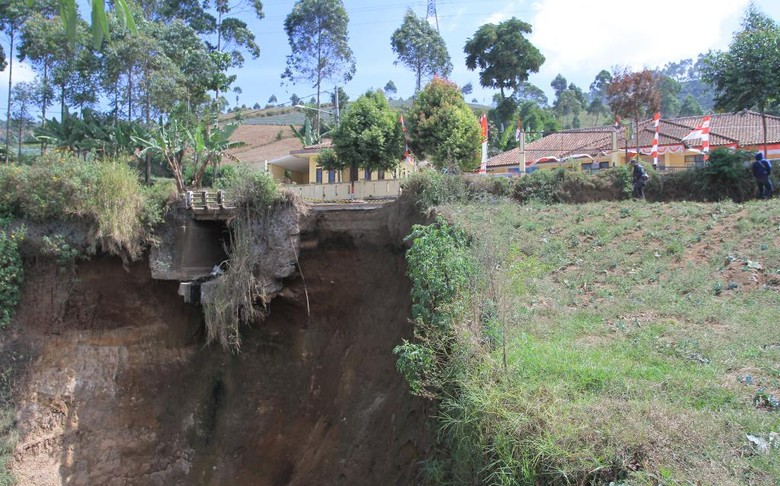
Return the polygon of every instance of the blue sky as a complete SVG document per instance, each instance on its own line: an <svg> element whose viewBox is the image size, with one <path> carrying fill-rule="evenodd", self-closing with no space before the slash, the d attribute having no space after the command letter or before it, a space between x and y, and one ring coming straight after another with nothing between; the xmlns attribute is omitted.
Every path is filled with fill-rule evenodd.
<svg viewBox="0 0 780 486"><path fill-rule="evenodd" d="M696 57L702 51L727 49L749 0L711 0L696 3L684 0L657 0L650 2L621 0L437 0L436 5L440 32L446 42L454 67L451 79L461 86L471 81L476 91L467 98L489 104L495 91L479 88L478 73L466 70L463 51L464 43L485 23L496 23L514 16L532 25L531 41L547 58L539 74L532 75L530 81L550 93L550 82L559 73L586 91L599 70L622 66L638 69L661 66L667 62ZM397 96L408 97L413 94L415 78L413 72L402 65L394 65L395 58L390 45L391 34L401 25L407 7L423 18L427 10L427 1L369 0L343 0L350 17L349 34L357 65L356 75L344 88L352 100L368 89L380 89L391 79L398 88ZM281 77L290 49L283 27L284 20L294 4L294 0L268 0L264 3L265 19L254 20L248 7L242 16L254 31L262 55L256 60L248 59L244 67L236 71L240 88L239 104L265 104L273 94L280 102L287 101L293 92L303 98L316 92L310 84L281 85ZM758 8L776 20L780 20L780 3L776 0L754 0ZM7 93L7 71L0 74L0 109L4 112ZM16 65L14 80L30 79L32 74L29 68ZM231 106L237 101L232 93L228 98ZM6 48L8 40L0 38ZM329 83L324 89L333 89Z"/></svg>

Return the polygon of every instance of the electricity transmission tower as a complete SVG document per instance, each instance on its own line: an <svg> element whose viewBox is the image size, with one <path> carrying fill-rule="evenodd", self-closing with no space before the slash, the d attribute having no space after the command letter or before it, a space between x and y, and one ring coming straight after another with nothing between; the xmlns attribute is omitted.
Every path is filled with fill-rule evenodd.
<svg viewBox="0 0 780 486"><path fill-rule="evenodd" d="M436 27L437 32L439 32L439 27L437 14L436 9L435 0L428 0L428 4L426 18L427 21Z"/></svg>

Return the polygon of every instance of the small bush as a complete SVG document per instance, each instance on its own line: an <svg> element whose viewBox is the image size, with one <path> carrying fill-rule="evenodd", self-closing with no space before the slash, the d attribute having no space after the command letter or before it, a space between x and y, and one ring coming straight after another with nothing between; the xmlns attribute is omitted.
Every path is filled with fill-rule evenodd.
<svg viewBox="0 0 780 486"><path fill-rule="evenodd" d="M24 236L24 227L12 232L0 228L0 327L4 327L10 320L20 297L20 290L24 274L22 262L19 250L19 244Z"/></svg>
<svg viewBox="0 0 780 486"><path fill-rule="evenodd" d="M404 181L402 186L404 193L409 194L415 199L416 203L421 210L426 211L436 206L448 203L457 202L466 202L468 193L466 184L463 178L459 176L444 174L431 170L416 173Z"/></svg>
<svg viewBox="0 0 780 486"><path fill-rule="evenodd" d="M600 171L593 175L574 170L567 170L563 168L552 170L538 170L517 181L513 194L514 199L522 203L535 202L547 204L566 203L578 203L625 199L631 194L631 179L630 168L624 167L619 167L612 169Z"/></svg>
<svg viewBox="0 0 780 486"><path fill-rule="evenodd" d="M751 153L743 151L733 151L725 149L716 149L711 153L709 161L704 167L673 172L666 174L661 178L650 179L646 188L647 199L665 202L679 200L710 202L728 199L738 202L742 202L753 197L756 191L755 186L755 181L750 171L748 162L753 160Z"/></svg>

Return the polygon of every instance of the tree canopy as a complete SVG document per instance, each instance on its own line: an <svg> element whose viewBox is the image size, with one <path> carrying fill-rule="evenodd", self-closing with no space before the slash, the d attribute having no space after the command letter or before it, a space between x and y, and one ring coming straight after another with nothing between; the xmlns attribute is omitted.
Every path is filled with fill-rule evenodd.
<svg viewBox="0 0 780 486"><path fill-rule="evenodd" d="M417 96L409 112L408 118L410 146L417 157L428 160L436 167L467 172L473 170L478 166L480 157L481 129L477 118L465 102L457 86L453 83L440 78L434 78Z"/></svg>
<svg viewBox="0 0 780 486"><path fill-rule="evenodd" d="M480 27L472 38L468 39L464 48L466 56L466 65L469 70L480 70L479 77L481 86L488 88L496 88L500 90L502 98L505 98L505 89L509 88L514 90L523 82L527 81L529 74L538 72L545 59L541 52L522 34L529 34L533 31L531 25L513 17L497 25L493 24L486 24Z"/></svg>
<svg viewBox="0 0 780 486"><path fill-rule="evenodd" d="M396 63L400 62L415 72L416 78L415 92L420 90L423 77L431 77L435 76L448 77L453 67L444 41L439 32L435 29L424 19L417 17L412 10L408 8L401 27L392 34L391 45L394 52L398 57Z"/></svg>
<svg viewBox="0 0 780 486"><path fill-rule="evenodd" d="M320 107L320 96L322 89L322 83L326 80L337 81L345 83L351 80L356 70L353 54L349 46L348 27L349 18L341 0L298 0L285 20L284 25L291 51L287 58L287 66L281 77L291 82L299 80L312 82L317 90L316 105Z"/></svg>
<svg viewBox="0 0 780 486"><path fill-rule="evenodd" d="M779 97L780 88L780 29L779 25L751 4L746 11L742 23L742 31L736 32L727 52L713 52L706 56L703 71L704 79L715 88L715 109L734 111L756 108L762 114L764 141L766 146L766 111L769 103Z"/></svg>
<svg viewBox="0 0 780 486"><path fill-rule="evenodd" d="M387 100L381 90L367 92L352 102L342 118L338 127L331 135L336 158L328 161L326 169L350 167L350 181L356 180L358 166L371 170L392 170L403 157L404 137L399 120L399 114L390 108Z"/></svg>
<svg viewBox="0 0 780 486"><path fill-rule="evenodd" d="M628 70L619 71L614 74L607 90L607 100L614 114L632 120L636 129L641 118L648 117L660 110L660 95L656 87L657 77L655 72L646 69L639 72L632 72ZM639 133L635 128L634 132L637 151L639 146Z"/></svg>

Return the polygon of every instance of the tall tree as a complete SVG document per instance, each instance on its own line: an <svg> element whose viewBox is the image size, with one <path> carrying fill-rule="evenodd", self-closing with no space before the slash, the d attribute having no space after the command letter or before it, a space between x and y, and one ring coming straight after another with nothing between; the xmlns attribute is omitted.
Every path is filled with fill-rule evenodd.
<svg viewBox="0 0 780 486"><path fill-rule="evenodd" d="M246 23L234 15L241 13L244 7L241 2L233 3L228 0L215 0L214 5L216 12L215 31L217 38L214 48L216 52L229 54L230 61L227 65L227 68L243 66L244 61L243 52L248 52L254 60L260 56L260 50L255 41L255 36ZM261 0L251 0L251 5L257 19L265 18ZM220 86L216 86L215 99L219 100Z"/></svg>
<svg viewBox="0 0 780 486"><path fill-rule="evenodd" d="M285 20L284 25L292 53L287 56L287 67L281 77L291 82L302 80L313 82L317 90L316 105L319 110L323 82L327 80L338 81L345 83L352 79L356 69L353 53L349 46L348 27L349 18L341 0L298 0ZM317 112L315 129L319 130L319 112Z"/></svg>
<svg viewBox="0 0 780 486"><path fill-rule="evenodd" d="M663 115L669 117L675 117L679 114L680 106L679 95L681 88L681 84L671 77L658 73L657 80L657 88L659 92L661 104L661 108L660 109Z"/></svg>
<svg viewBox="0 0 780 486"><path fill-rule="evenodd" d="M6 36L8 40L8 91L6 125L6 146L5 161L8 162L9 152L10 126L12 99L13 73L13 61L16 47L14 47L23 26L27 20L32 16L34 12L45 12L49 13L53 8L53 4L44 0L38 0L31 2L24 0L4 0L0 5L0 29Z"/></svg>
<svg viewBox="0 0 780 486"><path fill-rule="evenodd" d="M391 80L389 80L383 89L385 94L388 99L393 95L397 93L397 89L395 83Z"/></svg>
<svg viewBox="0 0 780 486"><path fill-rule="evenodd" d="M766 110L771 101L778 98L780 91L780 80L777 75L780 71L780 28L776 22L750 4L743 18L741 31L735 33L727 52L710 52L705 59L703 71L704 79L715 88L715 109L734 111L757 108L762 117L762 126L765 152L767 147Z"/></svg>
<svg viewBox="0 0 780 486"><path fill-rule="evenodd" d="M459 89L455 84L440 78L434 78L416 97L407 117L409 128L410 146L418 157L430 160L435 167L468 172L478 167L481 138L481 130L477 118L465 102Z"/></svg>
<svg viewBox="0 0 780 486"><path fill-rule="evenodd" d="M429 78L435 76L448 77L452 70L452 64L444 41L439 33L427 20L417 17L412 10L408 8L401 27L392 34L391 41L392 48L398 59L395 64L400 62L413 71L416 76L415 92L420 90L423 77Z"/></svg>
<svg viewBox="0 0 780 486"><path fill-rule="evenodd" d="M326 168L333 169L350 168L350 182L357 180L358 168L362 167L371 170L392 170L403 157L404 137L399 121L399 114L391 109L381 90L367 92L352 102L332 136L333 144L336 157L328 163Z"/></svg>
<svg viewBox="0 0 780 486"><path fill-rule="evenodd" d="M21 160L22 152L22 148L24 141L24 130L32 124L33 119L30 113L30 108L36 97L36 92L39 87L36 87L34 83L28 82L22 82L14 85L13 108L13 121L17 123L17 160Z"/></svg>
<svg viewBox="0 0 780 486"><path fill-rule="evenodd" d="M609 71L601 70L594 79L589 88L590 103L588 105L587 110L589 114L597 116L595 123L597 126L600 115L607 115L609 111L606 101L606 97L607 89L612 79L612 75Z"/></svg>
<svg viewBox="0 0 780 486"><path fill-rule="evenodd" d="M679 116L683 117L692 116L700 116L704 114L704 111L701 106L697 99L690 95L688 95L684 100L681 105L679 111Z"/></svg>
<svg viewBox="0 0 780 486"><path fill-rule="evenodd" d="M568 84L566 78L559 73L553 80L550 85L553 88L556 98L560 96L567 88Z"/></svg>
<svg viewBox="0 0 780 486"><path fill-rule="evenodd" d="M532 26L513 17L497 25L493 24L486 24L480 27L472 38L468 39L464 48L466 56L466 65L469 70L480 69L480 85L487 88L499 88L502 98L506 98L505 93L506 88L516 89L521 83L527 81L529 74L538 72L545 59L541 52L522 34L531 34Z"/></svg>
<svg viewBox="0 0 780 486"><path fill-rule="evenodd" d="M41 82L42 86L40 100L41 115L42 121L45 125L47 108L52 104L52 94L51 79L55 66L68 62L69 54L69 48L62 25L61 21L58 17L48 18L36 12L25 24L21 32L19 48L19 61L27 61L41 73Z"/></svg>
<svg viewBox="0 0 780 486"><path fill-rule="evenodd" d="M522 82L517 88L513 96L520 103L527 101L531 101L541 108L547 106L548 102L548 98L542 89L528 82Z"/></svg>
<svg viewBox="0 0 780 486"><path fill-rule="evenodd" d="M646 69L640 72L632 72L626 69L615 73L607 91L607 100L614 114L627 118L633 121L635 144L638 154L639 148L639 132L637 128L641 118L650 116L660 109L660 96L656 87L657 77L656 73Z"/></svg>

